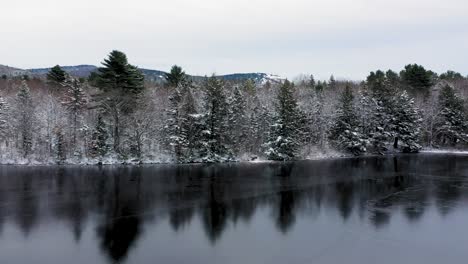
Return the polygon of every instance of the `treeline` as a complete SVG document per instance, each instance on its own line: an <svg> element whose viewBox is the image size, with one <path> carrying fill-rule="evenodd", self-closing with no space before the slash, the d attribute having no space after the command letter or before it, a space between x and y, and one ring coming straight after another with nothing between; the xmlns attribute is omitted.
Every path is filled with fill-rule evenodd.
<svg viewBox="0 0 468 264"><path fill-rule="evenodd" d="M167 75L165 86L148 82L137 68L129 63L124 52L112 51L101 67L87 79L78 79L66 73L58 65L51 69L46 80L38 79L24 80L1 78L0 117L1 163L15 163L36 162L42 163L151 162L215 162L258 159L291 160L338 153L361 155L368 153L383 154L390 152L417 152L423 147L464 148L467 144L467 130L466 95L468 80L458 73L451 71L438 75L417 64L407 65L399 74L390 70L371 72L364 82L337 81L332 77L327 81L315 81L312 76L291 82L287 80L280 83L256 83L251 80L240 82L228 82L215 77L206 77L204 81L192 81L179 66L174 66Z"/></svg>

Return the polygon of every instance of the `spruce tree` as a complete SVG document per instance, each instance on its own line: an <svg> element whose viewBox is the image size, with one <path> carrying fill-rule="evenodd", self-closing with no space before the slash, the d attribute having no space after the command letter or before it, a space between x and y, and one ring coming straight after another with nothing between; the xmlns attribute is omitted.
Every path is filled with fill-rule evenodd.
<svg viewBox="0 0 468 264"><path fill-rule="evenodd" d="M228 121L230 129L229 128L230 136L229 134L231 148L235 155L239 155L243 148L243 143L247 134L247 126L246 107L246 103L244 97L238 87L235 87L233 94L230 98L229 103L229 116Z"/></svg>
<svg viewBox="0 0 468 264"><path fill-rule="evenodd" d="M457 95L453 87L446 85L441 90L439 96L438 108L439 110L435 127L435 132L434 134L438 144L444 146L451 146L453 147L462 142L466 143L468 139L467 130L466 110L464 106L464 100Z"/></svg>
<svg viewBox="0 0 468 264"><path fill-rule="evenodd" d="M180 108L183 95L181 93L180 88L176 87L173 92L169 99L170 103L169 105L169 109L166 110L167 118L164 130L166 137L166 142L167 146L173 154L176 162L183 162L183 149L186 144L186 135L183 133L181 125L181 117Z"/></svg>
<svg viewBox="0 0 468 264"><path fill-rule="evenodd" d="M65 137L63 133L62 128L58 127L57 127L54 132L55 132L55 147L57 163L59 164L63 164L66 160L66 151L67 147L66 146L66 142Z"/></svg>
<svg viewBox="0 0 468 264"><path fill-rule="evenodd" d="M55 65L57 66L52 67L48 73L47 74L47 80L48 80L57 84L59 84L63 83L66 79L68 75L59 65Z"/></svg>
<svg viewBox="0 0 468 264"><path fill-rule="evenodd" d="M299 110L296 99L294 97L294 84L286 80L280 87L277 95L276 112L269 137L269 141L265 144L266 148L265 154L272 160L278 160L282 161L295 159L297 156L301 141L302 141L304 125L304 114Z"/></svg>
<svg viewBox="0 0 468 264"><path fill-rule="evenodd" d="M25 81L23 81L20 88L16 98L16 112L15 112L17 124L16 127L18 134L20 138L20 148L23 153L24 158L28 157L31 153L32 149L33 131L33 121L35 116L33 102L29 87Z"/></svg>
<svg viewBox="0 0 468 264"><path fill-rule="evenodd" d="M342 92L338 108L338 114L330 131L329 138L338 148L351 153L355 155L359 155L365 152L368 141L366 137L359 131L359 125L355 107L354 104L354 96L349 86L346 86L345 90Z"/></svg>
<svg viewBox="0 0 468 264"><path fill-rule="evenodd" d="M229 111L226 97L224 91L224 84L222 80L214 76L212 76L206 80L204 87L205 89L205 112L206 110L205 119L206 131L204 131L204 141L207 145L205 157L203 159L210 162L217 161L226 161L232 159L232 153L228 146L229 141L228 112Z"/></svg>
<svg viewBox="0 0 468 264"><path fill-rule="evenodd" d="M379 70L375 72L371 72L366 81L366 86L367 90L362 98L362 104L366 107L371 110L371 114L366 118L368 118L366 126L369 129L366 129L367 135L371 143L373 152L381 154L388 150L387 146L392 135L396 120L393 115L396 107L394 98L397 94L397 90L395 84L394 74L390 71L386 73Z"/></svg>
<svg viewBox="0 0 468 264"><path fill-rule="evenodd" d="M406 152L418 152L421 148L418 142L420 138L421 121L421 117L419 111L414 104L414 100L408 95L406 91L404 91L395 98L395 107L393 113L393 119L392 123L394 124L393 130L394 142L394 148L399 148L399 143L401 147L401 151Z"/></svg>
<svg viewBox="0 0 468 264"><path fill-rule="evenodd" d="M101 160L108 152L109 148L107 143L108 137L108 132L106 126L106 125L101 114L99 114L97 120L92 136L92 138L90 144L90 151L92 156L95 157L99 158Z"/></svg>
<svg viewBox="0 0 468 264"><path fill-rule="evenodd" d="M262 144L267 141L268 134L270 129L272 118L269 111L265 106L261 104L256 94L253 100L253 108L250 115L249 119L249 123L247 131L247 145L249 148L247 149L250 153L258 155L262 154Z"/></svg>
<svg viewBox="0 0 468 264"><path fill-rule="evenodd" d="M174 65L171 69L169 73L166 73L165 78L167 82L170 87L177 87L183 82L186 80L186 75L185 73L180 66Z"/></svg>

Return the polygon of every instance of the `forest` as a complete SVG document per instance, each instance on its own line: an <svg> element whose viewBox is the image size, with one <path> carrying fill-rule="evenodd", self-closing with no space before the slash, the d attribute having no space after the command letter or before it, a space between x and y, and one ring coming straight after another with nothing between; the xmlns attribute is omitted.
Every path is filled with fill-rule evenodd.
<svg viewBox="0 0 468 264"><path fill-rule="evenodd" d="M259 82L252 80L225 80L215 76L193 79L176 64L166 75L164 84L146 79L141 71L129 62L125 53L114 50L103 61L101 66L87 78L79 78L67 73L58 65L52 68L45 78L25 76L0 76L0 164L60 164L171 163L219 162L269 160L284 161L337 156L381 155L398 152L416 153L423 149L462 149L468 146L468 116L466 110L468 91L468 77L453 71L438 74L417 64L408 64L399 72L388 70L377 70L370 72L365 81L336 80L332 75L329 80L315 80L312 75L289 80Z"/></svg>

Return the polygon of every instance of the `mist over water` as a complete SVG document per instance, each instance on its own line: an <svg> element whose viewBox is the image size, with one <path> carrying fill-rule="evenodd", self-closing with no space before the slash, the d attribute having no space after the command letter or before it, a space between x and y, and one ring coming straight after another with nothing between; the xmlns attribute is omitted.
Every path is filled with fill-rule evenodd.
<svg viewBox="0 0 468 264"><path fill-rule="evenodd" d="M408 155L280 163L253 163L198 165L161 165L134 167L114 166L92 167L32 167L0 166L0 263L262 263L462 263L467 257L468 223L468 157L461 155L437 154Z"/></svg>

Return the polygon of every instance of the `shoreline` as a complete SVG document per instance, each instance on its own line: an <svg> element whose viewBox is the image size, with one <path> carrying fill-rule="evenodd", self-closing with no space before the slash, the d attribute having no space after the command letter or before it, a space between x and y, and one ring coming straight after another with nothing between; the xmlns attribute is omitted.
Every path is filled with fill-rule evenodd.
<svg viewBox="0 0 468 264"><path fill-rule="evenodd" d="M391 152L382 155L376 154L371 154L359 156L355 156L348 154L341 154L337 155L336 153L329 155L320 155L302 159L282 161L258 159L256 160L242 160L222 162L202 162L180 163L165 161L131 162L114 160L114 162L105 162L101 163L97 162L87 162L67 163L59 164L52 162L44 162L32 161L21 163L22 162L12 163L6 163L0 162L0 166L14 166L37 167L49 166L50 167L81 167L96 166L100 167L115 166L130 166L128 167L139 166L164 165L197 165L242 164L278 163L311 161L332 160L356 158L386 157L398 155L407 155L430 154L440 154L463 155L468 155L468 150L440 149L424 149L416 153L411 153Z"/></svg>

